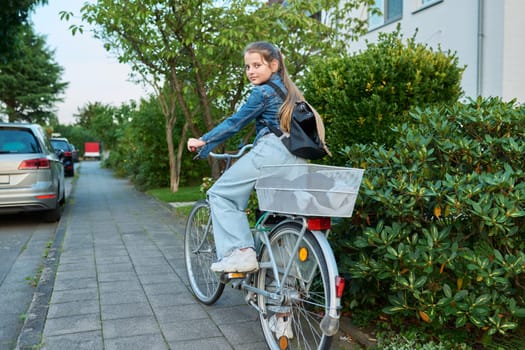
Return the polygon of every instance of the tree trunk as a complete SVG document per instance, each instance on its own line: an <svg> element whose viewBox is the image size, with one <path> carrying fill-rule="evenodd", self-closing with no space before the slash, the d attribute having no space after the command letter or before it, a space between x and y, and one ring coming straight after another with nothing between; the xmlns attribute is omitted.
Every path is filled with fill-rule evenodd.
<svg viewBox="0 0 525 350"><path fill-rule="evenodd" d="M182 131L178 146L178 148L176 160L176 166L175 170L177 181L177 190L180 182L180 175L182 159L182 155L184 151L186 148L186 140L188 128L188 123L185 123L183 128Z"/></svg>
<svg viewBox="0 0 525 350"><path fill-rule="evenodd" d="M179 167L180 161L177 160L175 153L173 138L173 133L172 120L167 117L166 120L166 137L168 148L169 157L170 175L170 188L171 192L177 192L179 187L179 173L178 169Z"/></svg>

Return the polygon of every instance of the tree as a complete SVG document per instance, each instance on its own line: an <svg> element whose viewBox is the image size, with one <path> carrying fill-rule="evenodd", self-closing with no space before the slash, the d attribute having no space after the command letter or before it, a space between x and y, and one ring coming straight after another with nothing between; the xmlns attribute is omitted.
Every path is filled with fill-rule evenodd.
<svg viewBox="0 0 525 350"><path fill-rule="evenodd" d="M62 100L59 95L64 91L68 84L60 81L63 69L53 59L54 52L46 48L44 38L35 34L30 26L26 25L20 33L22 40L16 50L11 53L11 59L0 63L0 113L7 115L10 122L23 121L47 124L57 120L52 110L55 103Z"/></svg>
<svg viewBox="0 0 525 350"><path fill-rule="evenodd" d="M344 37L337 35L338 24L334 23L335 28L323 25L310 15L325 10L336 9L340 1L288 1L286 6L264 3L254 0L246 0L218 3L212 0L189 0L183 1L167 0L121 1L100 0L95 4L87 4L81 9L83 21L95 25L94 34L103 40L106 49L116 53L120 61L130 63L135 73L144 79L153 87L165 118L166 134L170 163L171 191L178 190L181 159L188 133L198 136L210 129L223 117L231 113L244 97L247 82L243 74L241 52L248 42L259 40L269 40L280 46L285 54L291 74L297 76L307 67L309 60L316 56L335 55L343 51ZM178 138L177 151L173 139L172 132L177 120L177 109L181 109L185 124ZM347 7L355 7L370 0L354 0L345 2ZM333 20L340 20L338 11L333 11ZM83 28L72 25L72 34ZM72 13L62 13L63 18L68 19Z"/></svg>
<svg viewBox="0 0 525 350"><path fill-rule="evenodd" d="M0 39L0 63L4 63L9 59L10 53L14 51L19 43L19 33L24 31L24 26L27 25L27 18L30 11L38 4L47 4L47 0L3 0L0 9Z"/></svg>
<svg viewBox="0 0 525 350"><path fill-rule="evenodd" d="M87 104L83 107L78 109L78 114L75 115L77 121L76 125L80 126L90 131L92 136L96 138L97 141L101 141L106 149L112 149L117 144L117 135L119 127L125 124L132 111L136 109L136 105L134 101L130 101L130 104L123 104L119 107L116 107L98 102L90 103Z"/></svg>

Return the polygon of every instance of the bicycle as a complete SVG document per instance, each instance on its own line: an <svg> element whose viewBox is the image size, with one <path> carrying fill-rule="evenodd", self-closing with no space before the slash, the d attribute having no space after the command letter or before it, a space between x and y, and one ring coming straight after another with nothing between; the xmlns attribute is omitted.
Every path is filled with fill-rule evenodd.
<svg viewBox="0 0 525 350"><path fill-rule="evenodd" d="M339 275L335 258L327 238L331 228L331 217L351 216L356 195L361 182L363 169L355 169L304 164L289 166L267 167L255 186L262 215L258 219L253 230L260 270L252 273L228 273L216 274L209 269L216 258L209 203L205 200L198 201L191 210L186 224L184 245L186 269L193 294L202 303L210 305L218 300L227 284L244 291L246 302L257 310L265 339L270 349L329 349L334 335L338 330L344 279ZM242 156L252 145L247 145L235 154L210 154L213 158L226 160L227 169L233 160ZM292 183L311 188L291 189L287 184ZM318 182L325 182L324 188L312 189L312 187L324 187ZM332 187L327 190L327 180Z"/></svg>

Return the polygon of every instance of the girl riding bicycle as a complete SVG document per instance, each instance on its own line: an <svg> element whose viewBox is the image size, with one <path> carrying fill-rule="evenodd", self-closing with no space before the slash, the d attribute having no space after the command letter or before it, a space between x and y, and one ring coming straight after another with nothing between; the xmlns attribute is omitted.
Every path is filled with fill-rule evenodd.
<svg viewBox="0 0 525 350"><path fill-rule="evenodd" d="M258 267L254 246L254 241L247 216L245 212L250 195L259 176L261 167L270 165L299 164L307 162L291 154L278 137L270 131L267 125L278 127L286 133L289 129L292 112L296 102L304 100L303 95L288 76L282 53L272 44L267 42L256 42L248 45L244 51L245 68L248 79L254 86L246 102L237 112L226 119L210 131L199 138L190 138L186 144L190 152L200 148L199 157L206 158L210 151L253 121L256 123L256 136L253 149L227 170L207 192L210 205L218 262L212 264L211 269L216 272L245 272L256 271ZM270 80L288 94L284 101L271 86L267 85Z"/></svg>

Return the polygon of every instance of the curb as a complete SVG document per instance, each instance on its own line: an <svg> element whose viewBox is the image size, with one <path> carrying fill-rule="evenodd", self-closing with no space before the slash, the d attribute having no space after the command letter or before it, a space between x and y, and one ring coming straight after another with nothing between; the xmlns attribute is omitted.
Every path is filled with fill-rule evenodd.
<svg viewBox="0 0 525 350"><path fill-rule="evenodd" d="M364 332L359 328L353 325L348 317L341 317L339 332L340 333L348 334L352 340L362 345L366 349L373 349L377 347L377 339L374 337ZM338 336L342 336L339 333Z"/></svg>
<svg viewBox="0 0 525 350"><path fill-rule="evenodd" d="M55 278L67 224L65 220L61 220L55 232L53 243L43 263L44 266L40 278L33 294L33 298L30 306L27 312L27 316L19 335L15 349L19 350L33 349L40 344L43 331L47 315L49 304L54 286ZM64 217L68 214L69 208L66 203L66 207L62 215Z"/></svg>
<svg viewBox="0 0 525 350"><path fill-rule="evenodd" d="M33 298L27 312L27 316L18 336L15 350L28 350L38 348L40 345L45 324L50 301L54 287L54 284L67 225L65 218L69 216L70 206L66 203L65 208L54 235L53 243L48 252L47 256L43 262L43 268L37 285L33 294ZM73 179L71 189L66 201L70 201L74 196L76 179Z"/></svg>

